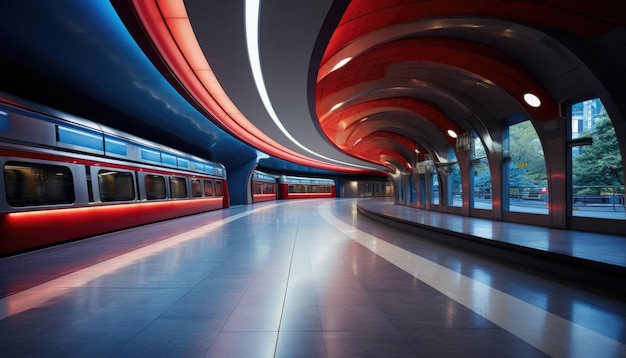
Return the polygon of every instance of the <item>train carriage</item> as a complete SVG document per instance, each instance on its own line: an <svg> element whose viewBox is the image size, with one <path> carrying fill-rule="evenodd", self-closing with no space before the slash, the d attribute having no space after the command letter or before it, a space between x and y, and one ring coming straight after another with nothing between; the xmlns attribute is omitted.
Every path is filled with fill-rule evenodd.
<svg viewBox="0 0 626 358"><path fill-rule="evenodd" d="M201 212L229 207L226 171L222 165L180 152L104 126L24 101L4 95L0 97L0 163L2 170L0 177L0 256L7 255L135 226Z"/></svg>
<svg viewBox="0 0 626 358"><path fill-rule="evenodd" d="M293 199L316 198L326 198L337 197L336 185L334 180L321 178L310 178L291 176L279 176L278 183L279 190L278 194L280 199Z"/></svg>
<svg viewBox="0 0 626 358"><path fill-rule="evenodd" d="M254 170L251 182L251 187L252 199L253 203L259 202L277 200L276 177L256 170Z"/></svg>

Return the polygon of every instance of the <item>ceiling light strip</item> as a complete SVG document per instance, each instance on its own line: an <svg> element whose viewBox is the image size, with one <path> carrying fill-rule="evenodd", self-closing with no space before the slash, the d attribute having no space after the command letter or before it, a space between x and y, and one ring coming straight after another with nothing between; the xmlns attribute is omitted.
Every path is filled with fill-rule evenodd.
<svg viewBox="0 0 626 358"><path fill-rule="evenodd" d="M170 69L176 76L184 88L202 107L208 113L239 138L259 149L276 157L302 165L310 166L322 169L347 172L359 171L359 169L335 165L317 160L295 152L278 144L268 137L245 118L225 94L203 56L190 59L190 53L197 53L199 46L187 17L180 17L181 12L187 14L182 0L154 1L142 1L134 0L133 6L146 32L161 56ZM168 21L174 18L178 20L185 20L188 31L180 31L180 22L177 31L173 29ZM179 14L171 18L167 15L173 13ZM190 51L190 46L197 46L197 49ZM202 61L202 65L198 65L198 61ZM192 68L191 63L197 64Z"/></svg>
<svg viewBox="0 0 626 358"><path fill-rule="evenodd" d="M273 107L264 83L263 75L261 67L259 51L259 24L260 0L246 0L245 7L246 40L250 65L258 92L268 114L277 126L286 137L299 147L309 153L325 160L348 166L372 170L376 170L375 168L363 166L345 162L327 157L312 150L302 144L288 132L278 117Z"/></svg>

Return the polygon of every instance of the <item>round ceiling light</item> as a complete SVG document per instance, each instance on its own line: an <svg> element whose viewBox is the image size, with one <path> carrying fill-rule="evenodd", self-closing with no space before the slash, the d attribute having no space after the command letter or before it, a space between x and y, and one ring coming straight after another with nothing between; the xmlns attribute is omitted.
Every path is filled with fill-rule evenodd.
<svg viewBox="0 0 626 358"><path fill-rule="evenodd" d="M452 131L451 129L447 131L447 134L452 138L457 138L457 134L453 129Z"/></svg>
<svg viewBox="0 0 626 358"><path fill-rule="evenodd" d="M541 106L541 100L535 95L531 93L528 93L524 94L524 99L527 104L532 107L537 108Z"/></svg>
<svg viewBox="0 0 626 358"><path fill-rule="evenodd" d="M345 103L342 102L340 102L332 106L330 110L331 112L339 108Z"/></svg>
<svg viewBox="0 0 626 358"><path fill-rule="evenodd" d="M342 67L349 62L352 58L353 57L346 57L340 61L332 68L330 72L332 72Z"/></svg>

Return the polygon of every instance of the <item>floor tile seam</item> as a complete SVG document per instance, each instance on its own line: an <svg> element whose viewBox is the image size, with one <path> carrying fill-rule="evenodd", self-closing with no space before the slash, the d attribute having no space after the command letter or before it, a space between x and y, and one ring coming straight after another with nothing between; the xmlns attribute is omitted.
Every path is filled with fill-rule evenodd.
<svg viewBox="0 0 626 358"><path fill-rule="evenodd" d="M224 329L229 321L233 316L235 312L239 306L242 302L245 296L249 291L255 280L258 276L258 273L251 278L245 288L237 300L237 303L233 307L233 308L227 316L223 318L221 323L219 329L217 329L217 333L210 343L206 348L206 350L203 355L205 358L214 345L218 340L219 335L222 333L227 333L236 332L238 331L230 331ZM235 292L240 292L240 290L236 290ZM231 257L235 257L234 253ZM213 272L217 270L217 268L212 271ZM194 290L191 290L187 293L189 293ZM271 330L266 332L272 332ZM210 276L208 274L207 278ZM200 282L198 286L202 283Z"/></svg>
<svg viewBox="0 0 626 358"><path fill-rule="evenodd" d="M151 323L144 325L143 328L137 331L131 336L127 338L126 337L128 336L124 335L124 342L118 346L113 353L108 357L113 358L123 351L125 347L126 347L134 340L138 337L149 327L152 322Z"/></svg>
<svg viewBox="0 0 626 358"><path fill-rule="evenodd" d="M363 284L361 279L357 276L357 280L359 280L367 293L368 296L371 300L382 313L385 316L387 320L391 325L398 332L402 331L401 330L399 326L399 322L395 321L386 310L382 307L380 302L373 296L373 294L372 290L368 289L366 285ZM389 263L387 263L391 265L393 264Z"/></svg>
<svg viewBox="0 0 626 358"><path fill-rule="evenodd" d="M352 274L356 279L358 285L352 286L338 286L342 289L348 289L358 287L362 289L366 294L370 301L372 302L379 312L383 314L389 325L393 327L396 332L401 331L398 327L389 316L382 308L376 299L372 295L370 291L359 276L352 272ZM323 330L320 332L329 333L348 332L352 333L357 332L364 332L361 330L342 329L338 330L337 329L331 330ZM331 310L331 308L320 306L318 301L318 303L316 306L320 316L324 311ZM392 338L386 337L385 340L392 340L396 341L401 340L406 340L403 338ZM344 264L349 266L349 262L344 259ZM356 338L352 340L363 340L363 338ZM340 231L341 237L346 235ZM327 338L324 338L325 343ZM346 236L347 240L350 238ZM412 349L417 354L413 348ZM360 247L364 249L366 248Z"/></svg>
<svg viewBox="0 0 626 358"><path fill-rule="evenodd" d="M285 308L287 300L287 295L289 291L289 283L291 279L291 273L293 264L293 260L298 240L299 227L301 214L299 215L293 240L292 244L290 261L287 275L287 279L282 297L283 301L281 307L280 317L278 323L276 334L276 341L274 347L274 357L278 351L279 346L279 342L281 334L281 329L283 322L285 312Z"/></svg>
<svg viewBox="0 0 626 358"><path fill-rule="evenodd" d="M355 274L354 275L357 281L362 288L366 293L370 300L378 309L385 317L391 326L397 331L399 331L399 327L389 315L383 308L376 298L373 296L372 291L367 286L364 282L362 278ZM398 269L397 267L390 262L386 263ZM361 246L362 249L367 250L365 247ZM348 240L351 238L346 236ZM342 231L342 235L346 235L343 233ZM400 270L403 274L402 270Z"/></svg>
<svg viewBox="0 0 626 358"><path fill-rule="evenodd" d="M532 312L548 319L552 324L568 326L570 332L575 330L577 334L601 341L608 345L615 346L626 354L626 346L620 342L573 322L532 305L473 279L460 274L427 259L411 253L415 259L424 263L428 262L438 270L440 276L448 271L466 283L474 283L479 286L484 286L491 294L505 298L512 300L519 306L523 307L528 312ZM456 301L508 331L523 340L543 351L554 351L555 347L537 337L537 332L530 332L517 326L517 322L500 321L498 317L487 317L483 315L488 312L478 310L472 302L466 302L466 297L461 293L455 293L444 287L439 287L436 281L423 281L428 276L423 276L420 280L440 291ZM386 257L382 255L382 249L370 248L371 242L376 242L378 238L344 223L340 220L335 218L329 210L323 210L325 206L319 206L318 210L323 218L330 224L340 228L345 225L344 231L348 233L361 232L365 238L347 236L376 252L381 252L382 257L396 265L394 257ZM392 247L401 251L406 251L381 239L381 246ZM398 266L411 274L413 268Z"/></svg>
<svg viewBox="0 0 626 358"><path fill-rule="evenodd" d="M161 318L168 311L177 304L179 303L188 296L195 290L199 288L202 282L208 278L219 266L218 266L205 275L205 277L197 282L194 286L188 288L186 287L182 287L185 289L187 289L186 294L181 295L178 299L174 301L165 309L163 311L152 323L157 320Z"/></svg>
<svg viewBox="0 0 626 358"><path fill-rule="evenodd" d="M317 312L317 316L320 321L321 326L321 315L319 302L318 293L319 286L314 278L313 272L313 268L311 264L310 248L307 247L307 256L309 261L308 263L311 270L312 283L315 294L315 305ZM321 330L313 330L309 332L317 332L322 333L323 349L324 355L328 358L328 348L326 340L323 336L324 330L320 329ZM296 246L294 242L294 251ZM287 285L287 289L290 287ZM315 213L317 214L317 210Z"/></svg>
<svg viewBox="0 0 626 358"><path fill-rule="evenodd" d="M185 294L180 296L177 300L173 302L148 324L147 324L125 344L111 356L112 358L126 346L148 329L151 325L155 324L158 320L163 319L170 309L181 302L186 297L191 294L192 291L197 288L203 280L201 280L192 288L188 290ZM220 327L217 331L218 332L213 338L210 343L205 349L203 353L203 357L207 355L211 347L215 342L217 337L222 330L225 326L228 320L232 316L234 309L230 313L228 318L222 320ZM241 295L236 306L240 303L243 298L243 295ZM211 275L208 273L207 277Z"/></svg>

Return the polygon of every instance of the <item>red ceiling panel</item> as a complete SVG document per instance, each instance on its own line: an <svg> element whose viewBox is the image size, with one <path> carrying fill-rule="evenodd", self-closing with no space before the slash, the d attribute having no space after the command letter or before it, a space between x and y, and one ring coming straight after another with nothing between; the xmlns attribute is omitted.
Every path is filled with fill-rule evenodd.
<svg viewBox="0 0 626 358"><path fill-rule="evenodd" d="M535 118L541 120L553 119L558 113L556 102L547 93L516 61L500 51L485 45L469 41L445 38L414 38L391 42L374 49L365 56L361 56L354 59L342 68L330 74L321 81L325 85L317 89L317 101L335 92L369 81L383 77L385 73L381 70L393 62L408 61L425 61L443 64L456 67L475 74L492 82L505 90L526 107L527 111ZM534 108L526 105L523 101L523 96L528 91L538 96L544 102L540 108ZM360 74L354 69L376 65L379 71L370 71ZM336 82L336 86L327 86L331 82Z"/></svg>
<svg viewBox="0 0 626 358"><path fill-rule="evenodd" d="M367 116L378 111L387 112L394 110L407 111L414 113L418 116L427 120L436 126L442 133L446 133L450 128L459 134L465 132L461 128L436 107L429 103L412 98L401 97L376 100L357 104L340 111L336 111L323 118L321 125L324 132L334 143L338 133L342 131L346 131L349 126ZM386 124L389 127L394 127L403 128L406 123L395 123L391 116ZM450 145L455 145L454 140L446 135ZM350 146L354 143L346 143L345 146Z"/></svg>
<svg viewBox="0 0 626 358"><path fill-rule="evenodd" d="M613 25L625 25L626 19L623 15L626 5L617 1L606 0L592 1L582 1L570 0L538 2L534 1L488 0L437 0L415 1L392 1L375 2L365 1L352 1L346 10L345 14L327 48L322 62L325 62L346 44L364 35L387 27L406 22L413 22L431 18L470 17L475 16L497 18L547 28L552 28L589 38L593 38L611 29Z"/></svg>

